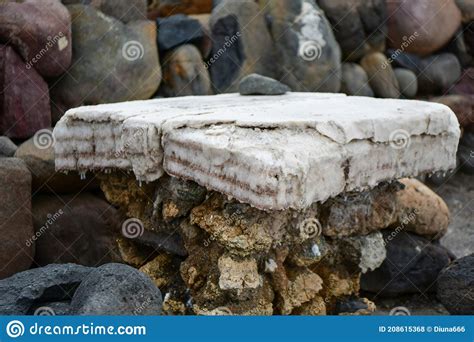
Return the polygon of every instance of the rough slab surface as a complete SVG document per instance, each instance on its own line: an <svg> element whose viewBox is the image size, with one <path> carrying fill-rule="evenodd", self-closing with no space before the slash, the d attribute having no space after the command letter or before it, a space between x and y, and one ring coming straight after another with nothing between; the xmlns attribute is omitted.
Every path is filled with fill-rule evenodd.
<svg viewBox="0 0 474 342"><path fill-rule="evenodd" d="M352 191L375 186L382 181L454 168L456 151L460 134L459 124L453 112L446 106L429 102L351 97L339 94L309 93L290 93L280 96L242 96L235 94L150 100L82 107L69 110L54 129L55 138L56 168L63 171L74 170L84 173L89 170L106 171L112 169L132 170L139 181L154 181L166 173L178 177L188 179L262 209L306 208L312 203L325 200L346 191Z"/></svg>

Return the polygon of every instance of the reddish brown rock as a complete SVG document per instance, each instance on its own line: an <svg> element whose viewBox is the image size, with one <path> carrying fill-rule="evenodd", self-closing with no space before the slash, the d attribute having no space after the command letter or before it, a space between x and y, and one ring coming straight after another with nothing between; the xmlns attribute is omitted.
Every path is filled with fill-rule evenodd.
<svg viewBox="0 0 474 342"><path fill-rule="evenodd" d="M474 131L474 94L472 95L450 95L434 98L430 101L432 101L444 104L451 108L456 115L461 126L465 129L470 131Z"/></svg>
<svg viewBox="0 0 474 342"><path fill-rule="evenodd" d="M117 210L105 201L91 194L85 194L60 196L54 195L40 195L34 197L32 205L33 221L35 232L30 242L36 245L35 262L41 266L53 263L74 263L89 266L95 266L112 262L121 262L121 259L116 239L120 234L120 222Z"/></svg>
<svg viewBox="0 0 474 342"><path fill-rule="evenodd" d="M48 85L34 69L28 69L22 60L11 47L0 44L0 134L13 138L25 139L33 136L36 131L51 126L51 118Z"/></svg>
<svg viewBox="0 0 474 342"><path fill-rule="evenodd" d="M34 233L31 212L31 200L30 196L31 188L31 176L26 165L22 160L14 158L0 158L0 195L2 202L0 209L0 279L6 278L14 274L28 269L31 265L34 254L34 243L27 243Z"/></svg>
<svg viewBox="0 0 474 342"><path fill-rule="evenodd" d="M16 3L12 2L4 4L0 4L0 40L13 45L27 63L27 68L35 68L43 77L53 77L58 76L64 72L70 66L72 54L71 33L71 19L69 13L64 5L58 0L27 0L22 3Z"/></svg>
<svg viewBox="0 0 474 342"><path fill-rule="evenodd" d="M455 33L461 24L461 13L456 5L454 0L421 0L417 1L409 0L394 0L392 1L387 1L389 22L388 37L387 43L394 49L401 49L406 52L411 52L423 56L430 54L438 50L448 43Z"/></svg>
<svg viewBox="0 0 474 342"><path fill-rule="evenodd" d="M210 13L212 10L213 0L150 0L148 7L148 19L155 19L158 17L164 17L172 15L181 13L186 14L197 14Z"/></svg>

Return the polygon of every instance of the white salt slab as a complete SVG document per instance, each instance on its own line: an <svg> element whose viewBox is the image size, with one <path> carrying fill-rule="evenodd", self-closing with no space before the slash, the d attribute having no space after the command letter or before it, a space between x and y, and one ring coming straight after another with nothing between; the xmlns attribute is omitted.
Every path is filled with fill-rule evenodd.
<svg viewBox="0 0 474 342"><path fill-rule="evenodd" d="M191 180L262 209L305 208L317 201L322 201L346 191L359 190L375 186L382 181L454 168L460 131L456 116L447 106L429 102L358 97L350 97L340 94L306 93L290 93L282 96L241 96L237 94L163 99L81 107L69 110L54 129L55 138L56 168L61 171L75 170L81 173L88 171L115 169L132 170L139 181L154 181L166 173L174 176Z"/></svg>

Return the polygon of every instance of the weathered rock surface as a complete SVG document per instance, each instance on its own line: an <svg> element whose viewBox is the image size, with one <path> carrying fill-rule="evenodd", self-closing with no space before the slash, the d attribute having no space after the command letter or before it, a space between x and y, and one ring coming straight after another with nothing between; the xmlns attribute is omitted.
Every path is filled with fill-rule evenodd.
<svg viewBox="0 0 474 342"><path fill-rule="evenodd" d="M113 17L125 23L132 21L139 20L147 20L147 0L61 0L65 5L77 4L90 5L99 10L106 15Z"/></svg>
<svg viewBox="0 0 474 342"><path fill-rule="evenodd" d="M8 137L0 136L0 157L13 157L17 149L17 147Z"/></svg>
<svg viewBox="0 0 474 342"><path fill-rule="evenodd" d="M51 113L49 101L50 101L48 87L46 83L38 73L32 68L28 69L25 62L17 54L12 47L4 45L0 45L0 81L0 88L2 91L0 94L0 134L4 135L11 138L25 139L31 137L38 130L51 126Z"/></svg>
<svg viewBox="0 0 474 342"><path fill-rule="evenodd" d="M396 221L398 216L399 211L395 199L396 194L400 187L398 183L381 185L373 190L350 194L344 194L330 199L322 205L322 211L325 213L322 218L323 235L331 237L341 237L365 235L388 227Z"/></svg>
<svg viewBox="0 0 474 342"><path fill-rule="evenodd" d="M93 178L85 179L81 179L78 174L71 173L67 174L55 171L54 150L54 140L51 129L44 129L36 133L35 136L21 144L15 153L15 157L24 160L30 171L32 176L32 189L34 192L62 194L69 193L74 193L86 190L88 191L98 189L98 182Z"/></svg>
<svg viewBox="0 0 474 342"><path fill-rule="evenodd" d="M102 199L87 193L76 195L70 195L58 197L57 195L34 195L32 207L33 222L35 230L34 241L36 248L35 263L42 266L52 263L73 263L88 266L98 266L105 263L121 261L117 245L115 241L121 229L117 210Z"/></svg>
<svg viewBox="0 0 474 342"><path fill-rule="evenodd" d="M341 88L341 92L348 95L363 96L373 97L374 93L372 89L369 84L368 76L364 69L359 65L355 63L343 63L342 65Z"/></svg>
<svg viewBox="0 0 474 342"><path fill-rule="evenodd" d="M402 68L394 68L394 72L398 82L400 91L402 95L406 98L410 99L415 97L417 93L418 89L418 82L416 74L410 70Z"/></svg>
<svg viewBox="0 0 474 342"><path fill-rule="evenodd" d="M399 181L405 186L404 190L397 192L396 199L398 210L398 223L405 229L420 235L438 239L444 235L447 231L450 219L450 215L449 210L445 202L438 195L425 185L416 179L403 179Z"/></svg>
<svg viewBox="0 0 474 342"><path fill-rule="evenodd" d="M455 261L442 270L437 280L437 296L450 313L456 315L474 315L474 294L473 290L474 286L474 254L471 254Z"/></svg>
<svg viewBox="0 0 474 342"><path fill-rule="evenodd" d="M154 19L158 17L164 17L173 15L181 13L188 14L192 14L211 13L213 6L213 0L152 0L148 2L148 15L150 19Z"/></svg>
<svg viewBox="0 0 474 342"><path fill-rule="evenodd" d="M265 21L264 15L255 2L243 0L224 0L212 12L210 22L213 47L207 66L210 70L213 85L216 93L233 92L237 91L239 80L248 74L255 73L271 77L275 76L274 64L273 43Z"/></svg>
<svg viewBox="0 0 474 342"><path fill-rule="evenodd" d="M362 275L361 280L361 288L367 291L376 293L385 296L395 296L408 293L416 293L436 290L436 280L440 271L451 261L451 253L437 243L431 243L429 240L411 233L400 231L385 231L383 232L386 245L387 254L386 259L380 267L374 271Z"/></svg>
<svg viewBox="0 0 474 342"><path fill-rule="evenodd" d="M361 66L366 72L369 79L369 83L374 92L377 97L388 98L400 98L400 91L397 78L387 58L381 53L376 52L365 56L361 61Z"/></svg>
<svg viewBox="0 0 474 342"><path fill-rule="evenodd" d="M163 79L159 91L160 94L166 97L170 97L196 95L211 95L212 91L209 73L203 62L202 57L198 49L193 45L183 45L175 49L164 55L163 70Z"/></svg>
<svg viewBox="0 0 474 342"><path fill-rule="evenodd" d="M71 264L51 264L47 266L33 269L16 274L9 278L0 280L0 291L2 295L0 298L0 314L5 315L25 315L40 303L51 301L55 301L70 300L79 285L93 269L92 268Z"/></svg>
<svg viewBox="0 0 474 342"><path fill-rule="evenodd" d="M290 93L286 95L269 97L230 95L176 99L163 99L144 102L85 107L72 110L55 128L57 169L80 171L109 168L132 170L139 180L154 181L165 173L187 179L260 208L272 209L305 208L317 201L324 201L341 193L375 186L382 181L404 176L453 168L460 131L455 115L446 106L425 102L373 99L365 97L347 97L342 95ZM104 134L99 137L93 135L93 129L100 129ZM89 158L95 151L101 151L100 157ZM249 177L249 169L256 173ZM233 106L233 112L224 109ZM318 108L318 114L314 113L313 108ZM112 115L117 119L109 121Z"/></svg>
<svg viewBox="0 0 474 342"><path fill-rule="evenodd" d="M65 72L71 63L72 52L71 29L71 18L67 10L59 0L27 0L20 3L10 2L4 4L0 4L0 41L7 42L15 47L21 55L26 63L26 69L35 68L43 77L55 77L60 75Z"/></svg>
<svg viewBox="0 0 474 342"><path fill-rule="evenodd" d="M91 6L77 5L67 6L72 18L73 60L67 74L57 81L51 89L51 96L54 102L53 113L56 122L67 109L87 104L97 104L150 98L156 92L161 80L161 72L156 44L156 24L148 21L133 21L126 25L116 19L104 15ZM97 50L97 42L100 38L101 48Z"/></svg>
<svg viewBox="0 0 474 342"><path fill-rule="evenodd" d="M246 76L240 81L239 86L239 93L242 95L282 95L291 90L288 86L278 81L271 78L256 74L251 74Z"/></svg>
<svg viewBox="0 0 474 342"><path fill-rule="evenodd" d="M385 47L385 42L387 31L387 27L386 23L387 13L385 1L381 0L373 0L369 1L359 0L320 0L318 3L328 18L333 27L336 38L341 47L344 60L357 61L370 51L383 51Z"/></svg>
<svg viewBox="0 0 474 342"><path fill-rule="evenodd" d="M0 248L0 279L6 278L16 273L27 269L31 266L34 255L34 244L27 244L28 239L32 237L34 233L31 214L31 176L26 165L22 160L14 158L0 158L0 196L2 199L2 205L0 211L0 233L1 237Z"/></svg>
<svg viewBox="0 0 474 342"><path fill-rule="evenodd" d="M270 29L276 48L279 72L279 80L286 84L294 91L315 92L339 92L341 84L341 52L330 25L323 12L313 1L305 0L269 0L266 9L271 22ZM263 73L266 76L272 76Z"/></svg>
<svg viewBox="0 0 474 342"><path fill-rule="evenodd" d="M469 131L474 131L474 94L472 95L448 95L436 98L430 99L432 101L444 104L451 108L456 115L461 126L465 129Z"/></svg>
<svg viewBox="0 0 474 342"><path fill-rule="evenodd" d="M84 278L76 291L71 303L71 313L75 315L157 315L161 314L162 306L162 298L160 290L155 286L151 279L141 272L127 265L111 263L101 266L95 269Z"/></svg>
<svg viewBox="0 0 474 342"><path fill-rule="evenodd" d="M396 0L387 2L388 12L388 38L387 42L395 49L403 48L407 52L414 53L423 56L433 53L443 47L453 36L461 24L461 13L456 5L455 0L436 0L424 1ZM408 38L416 33L416 38L411 40Z"/></svg>

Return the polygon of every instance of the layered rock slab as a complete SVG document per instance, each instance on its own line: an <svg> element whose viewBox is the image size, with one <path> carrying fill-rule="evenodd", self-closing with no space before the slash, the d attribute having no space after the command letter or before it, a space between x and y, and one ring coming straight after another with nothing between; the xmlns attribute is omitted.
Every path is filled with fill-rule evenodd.
<svg viewBox="0 0 474 342"><path fill-rule="evenodd" d="M192 180L201 185L233 197L261 209L274 210L292 208L301 209L344 192L374 187L382 181L453 168L460 133L459 124L453 112L446 106L429 102L369 98L319 93L291 93L273 97L226 95L149 100L83 107L69 110L57 125L54 132L55 137L56 168L63 171L76 170L82 173L91 170L123 169L133 171L138 180L150 182L160 178L165 172L176 177Z"/></svg>

